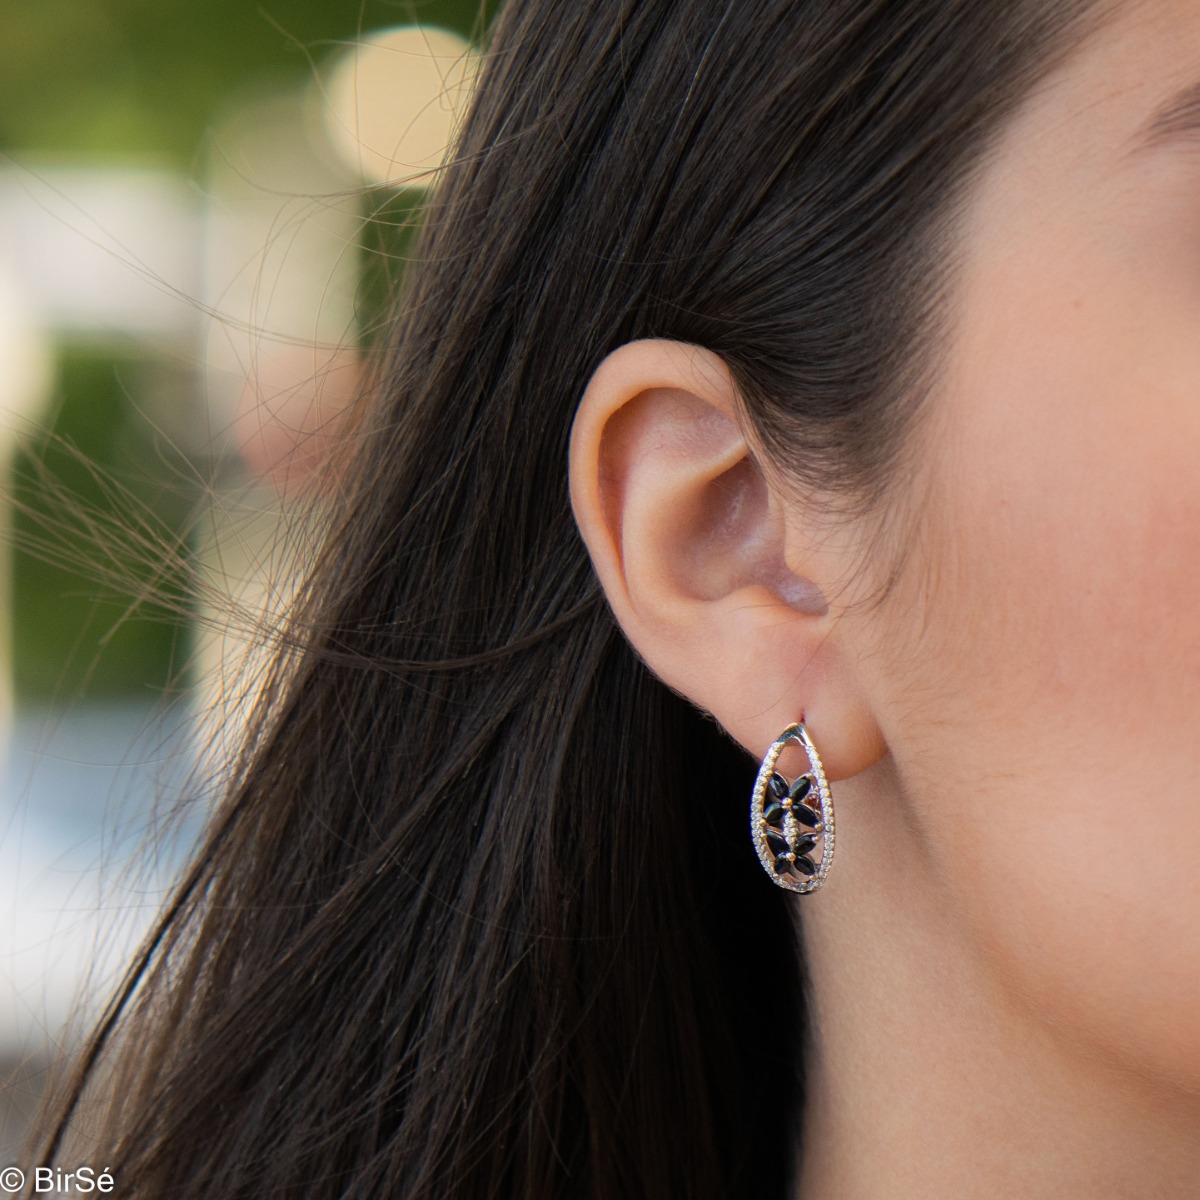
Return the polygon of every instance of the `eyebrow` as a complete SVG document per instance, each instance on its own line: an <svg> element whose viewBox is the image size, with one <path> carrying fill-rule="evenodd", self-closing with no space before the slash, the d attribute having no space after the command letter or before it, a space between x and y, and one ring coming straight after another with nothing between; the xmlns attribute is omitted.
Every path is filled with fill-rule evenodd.
<svg viewBox="0 0 1200 1200"><path fill-rule="evenodd" d="M1132 139L1131 152L1145 151L1182 138L1200 138L1200 82L1196 82L1174 93L1155 110L1145 124L1141 126Z"/></svg>

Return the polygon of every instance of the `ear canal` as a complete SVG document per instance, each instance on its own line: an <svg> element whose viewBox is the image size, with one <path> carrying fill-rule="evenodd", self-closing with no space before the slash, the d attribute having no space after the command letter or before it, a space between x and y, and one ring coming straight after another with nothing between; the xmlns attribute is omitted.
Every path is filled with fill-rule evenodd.
<svg viewBox="0 0 1200 1200"><path fill-rule="evenodd" d="M797 576L785 569L774 582L775 589L781 598L791 607L800 612L813 615L823 615L828 609L828 602L820 588L810 581Z"/></svg>

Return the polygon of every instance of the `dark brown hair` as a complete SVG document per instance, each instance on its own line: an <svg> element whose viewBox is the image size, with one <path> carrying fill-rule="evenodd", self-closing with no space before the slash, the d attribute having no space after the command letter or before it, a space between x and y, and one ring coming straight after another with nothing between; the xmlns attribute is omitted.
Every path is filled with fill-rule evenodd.
<svg viewBox="0 0 1200 1200"><path fill-rule="evenodd" d="M1085 0L515 0L502 11L458 150L434 193L413 267L396 302L342 496L203 845L94 1037L34 1156L52 1162L84 1112L101 1123L89 1131L123 1198L400 1197L423 1200L785 1197L802 1098L803 986L787 898L759 870L744 821L755 766L714 722L654 679L614 625L571 517L565 472L573 409L594 367L618 344L649 335L703 345L730 363L757 443L797 482L859 507L879 506L897 474L947 326L957 205L1007 115L1082 35Z"/></svg>

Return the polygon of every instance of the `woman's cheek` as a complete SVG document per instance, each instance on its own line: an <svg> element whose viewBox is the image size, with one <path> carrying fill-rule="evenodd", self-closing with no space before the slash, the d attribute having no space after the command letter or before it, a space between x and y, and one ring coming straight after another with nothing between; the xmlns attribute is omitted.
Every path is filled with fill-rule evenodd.
<svg viewBox="0 0 1200 1200"><path fill-rule="evenodd" d="M955 514L925 551L933 563L919 653L907 657L908 682L896 695L915 699L900 728L917 769L907 780L942 885L999 989L1058 1036L1113 1064L1152 1069L1200 1090L1200 772L1200 471L1200 368L1163 338L1142 340L1150 359L1114 329L1105 355L1089 357L1059 343L1059 363L1091 364L1076 377L1009 366L991 377L1006 383L1006 394L974 392L986 415L957 435L945 512ZM1024 365L1050 364L1031 333Z"/></svg>

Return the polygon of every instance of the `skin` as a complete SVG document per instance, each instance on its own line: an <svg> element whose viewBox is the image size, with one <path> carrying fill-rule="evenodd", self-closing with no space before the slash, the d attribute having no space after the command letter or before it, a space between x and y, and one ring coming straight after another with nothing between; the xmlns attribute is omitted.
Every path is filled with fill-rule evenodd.
<svg viewBox="0 0 1200 1200"><path fill-rule="evenodd" d="M953 334L908 476L895 493L906 570L881 605L864 603L885 572L876 524L833 524L813 514L746 432L726 364L703 349L654 340L623 345L599 367L582 400L571 439L571 489L576 518L617 617L652 670L719 720L755 758L802 712L833 783L839 833L832 875L818 894L795 898L813 1017L798 1194L808 1200L995 1197L1018 1187L1026 1198L1193 1198L1200 1193L1200 331L1200 131L1142 144L1137 133L1167 96L1200 78L1200 4L1138 0L1074 54L1008 123L965 208Z"/></svg>

